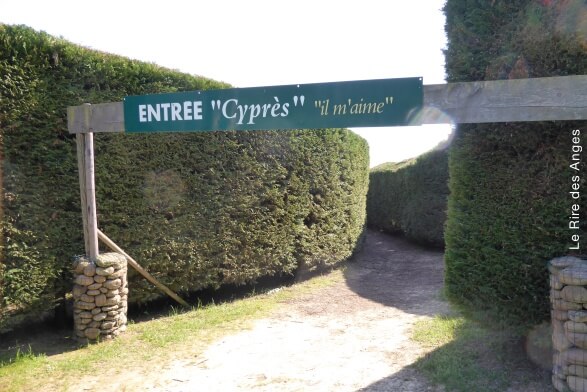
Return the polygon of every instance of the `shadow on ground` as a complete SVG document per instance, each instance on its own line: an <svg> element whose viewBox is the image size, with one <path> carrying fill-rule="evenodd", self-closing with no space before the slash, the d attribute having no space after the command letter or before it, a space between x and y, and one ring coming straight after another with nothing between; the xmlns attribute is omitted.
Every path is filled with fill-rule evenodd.
<svg viewBox="0 0 587 392"><path fill-rule="evenodd" d="M409 242L404 237L390 235L374 230L368 230L363 249L353 258L353 262L345 272L345 277L348 287L360 296L379 303L397 308L407 313L431 316L438 313L430 310L438 308L430 305L430 301L440 301L443 284L444 268L443 251L427 249Z"/></svg>
<svg viewBox="0 0 587 392"><path fill-rule="evenodd" d="M441 392L445 391L444 387L435 385L432 385L419 374L415 367L409 366L384 379L378 381L366 387L360 389L356 392ZM472 391L479 392L476 390L470 390Z"/></svg>
<svg viewBox="0 0 587 392"><path fill-rule="evenodd" d="M472 327L470 321L466 321L455 336L455 340L428 353L411 365L360 390L362 392L377 392L381 391L406 392L434 391L471 392L549 392L553 391L550 379L551 373L548 368L538 366L529 360L524 339L510 334L497 331L482 330L484 335L479 335L478 327ZM418 378L430 380L426 385L418 386Z"/></svg>

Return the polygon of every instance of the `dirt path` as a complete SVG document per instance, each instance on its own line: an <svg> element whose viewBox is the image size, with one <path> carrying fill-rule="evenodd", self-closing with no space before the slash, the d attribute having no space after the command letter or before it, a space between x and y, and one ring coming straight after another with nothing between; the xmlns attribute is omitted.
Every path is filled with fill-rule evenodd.
<svg viewBox="0 0 587 392"><path fill-rule="evenodd" d="M442 388L431 386L414 370L406 367L416 361L423 349L409 339L410 328L418 319L448 312L448 305L439 299L443 276L443 258L441 252L427 251L409 244L401 239L370 231L364 249L348 267L343 281L286 304L270 317L256 321L253 328L224 338L208 347L204 353L196 358L174 362L154 375L150 375L142 390L149 391L356 391L441 391Z"/></svg>

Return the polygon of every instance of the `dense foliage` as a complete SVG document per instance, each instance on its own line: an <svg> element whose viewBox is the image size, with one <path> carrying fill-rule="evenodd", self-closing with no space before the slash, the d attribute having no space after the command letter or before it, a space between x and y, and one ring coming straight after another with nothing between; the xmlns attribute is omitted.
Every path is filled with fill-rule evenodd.
<svg viewBox="0 0 587 392"><path fill-rule="evenodd" d="M157 278L174 290L182 292L229 283L243 284L263 276L294 273L298 268L310 269L333 264L350 257L363 232L368 174L368 154L366 141L346 129L301 131L233 132L156 134L95 134L97 196L99 228L127 251ZM70 263L72 256L83 253L83 246L75 140L66 130L66 107L80 104L119 101L126 95L228 87L221 83L172 71L152 65L86 49L25 27L0 25L0 121L2 154L1 177L4 193L0 219L3 235L0 244L0 330L18 322L22 316L37 316L52 309L71 288ZM159 295L155 288L136 276L130 278L131 301L146 301Z"/></svg>
<svg viewBox="0 0 587 392"><path fill-rule="evenodd" d="M581 130L579 146L587 136L587 122L545 122L541 123L514 123L459 126L449 159L450 193L446 232L446 285L450 297L472 308L486 309L501 320L526 325L539 322L548 316L549 305L546 262L553 257L585 251L573 249L572 234L580 234L583 245L587 235L584 220L580 230L569 230L569 216L574 202L587 209L584 166L581 162L579 173L568 166L572 163L573 130ZM446 53L448 81L467 81L540 77L579 74L587 74L587 37L581 16L587 13L584 1L512 1L448 0L445 7L448 47ZM572 176L579 174L582 195L578 201L571 198Z"/></svg>
<svg viewBox="0 0 587 392"><path fill-rule="evenodd" d="M393 233L403 233L409 238L419 242L439 247L444 247L444 239L443 234L446 215L448 192L448 154L446 148L429 152L413 159L399 163L383 164L372 169L370 175L369 190L367 200L367 220L369 225Z"/></svg>

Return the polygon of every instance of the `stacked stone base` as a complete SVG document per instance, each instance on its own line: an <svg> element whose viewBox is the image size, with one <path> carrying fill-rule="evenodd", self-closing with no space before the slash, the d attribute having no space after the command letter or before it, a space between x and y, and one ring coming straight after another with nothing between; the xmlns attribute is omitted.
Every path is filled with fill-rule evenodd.
<svg viewBox="0 0 587 392"><path fill-rule="evenodd" d="M550 288L551 314L553 333L553 346L554 350L552 383L557 391L587 392L587 261L574 257L562 257L554 259L549 263L550 279Z"/></svg>
<svg viewBox="0 0 587 392"><path fill-rule="evenodd" d="M74 310L74 329L79 342L93 342L111 339L117 336L122 332L126 330L128 293L127 274L127 262L125 257L117 253L106 253L98 256L95 263L85 257L81 257L74 262L74 274L75 284L73 288Z"/></svg>

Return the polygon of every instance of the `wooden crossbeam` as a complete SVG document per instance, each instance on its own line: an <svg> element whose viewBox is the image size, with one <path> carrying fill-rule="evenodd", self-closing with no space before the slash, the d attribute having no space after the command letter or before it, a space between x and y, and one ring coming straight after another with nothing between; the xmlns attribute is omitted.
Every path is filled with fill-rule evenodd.
<svg viewBox="0 0 587 392"><path fill-rule="evenodd" d="M587 75L574 75L557 77L453 83L423 86L424 106L419 116L421 124L444 124L508 122L587 120ZM70 133L103 132L124 132L124 117L122 101L91 105L89 111L89 119L86 118L88 111L87 105L68 107L68 129Z"/></svg>
<svg viewBox="0 0 587 392"><path fill-rule="evenodd" d="M422 124L460 123L524 122L538 121L587 120L587 75L508 80L454 83L424 86L424 107L422 115Z"/></svg>

